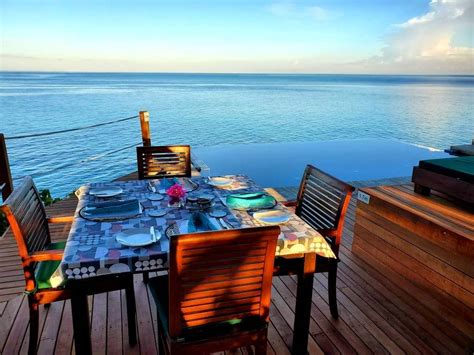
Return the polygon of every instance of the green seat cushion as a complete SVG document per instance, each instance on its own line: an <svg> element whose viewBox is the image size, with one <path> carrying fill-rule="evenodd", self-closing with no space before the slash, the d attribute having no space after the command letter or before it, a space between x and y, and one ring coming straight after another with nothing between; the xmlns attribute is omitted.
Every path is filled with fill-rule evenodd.
<svg viewBox="0 0 474 355"><path fill-rule="evenodd" d="M50 279L53 274L60 265L60 261L42 261L44 262L39 262L36 271L35 276L38 290L39 289L52 288L51 284ZM66 242L58 242L56 243L50 243L46 250L64 250Z"/></svg>
<svg viewBox="0 0 474 355"><path fill-rule="evenodd" d="M448 158L440 159L436 159L426 160L420 161L419 167L438 173L449 176L463 180L469 182L474 182L474 156L468 156L466 157Z"/></svg>

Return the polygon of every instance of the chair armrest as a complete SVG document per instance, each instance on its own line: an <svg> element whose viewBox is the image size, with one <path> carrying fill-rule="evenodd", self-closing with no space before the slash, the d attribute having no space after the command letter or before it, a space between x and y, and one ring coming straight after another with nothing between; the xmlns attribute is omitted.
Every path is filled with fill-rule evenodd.
<svg viewBox="0 0 474 355"><path fill-rule="evenodd" d="M282 202L283 205L287 207L296 207L297 203L297 201L295 200L293 201L286 201Z"/></svg>
<svg viewBox="0 0 474 355"><path fill-rule="evenodd" d="M61 216L57 217L47 217L47 222L50 223L54 224L55 223L66 223L73 222L74 218L74 216Z"/></svg>
<svg viewBox="0 0 474 355"><path fill-rule="evenodd" d="M36 252L32 254L30 254L28 258L30 262L52 261L61 261L63 257L64 250L43 250L45 251Z"/></svg>

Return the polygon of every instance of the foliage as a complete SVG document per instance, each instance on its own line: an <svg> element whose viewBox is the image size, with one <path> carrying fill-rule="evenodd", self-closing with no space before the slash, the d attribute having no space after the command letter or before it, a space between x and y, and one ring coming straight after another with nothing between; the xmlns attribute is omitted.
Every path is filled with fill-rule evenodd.
<svg viewBox="0 0 474 355"><path fill-rule="evenodd" d="M49 189L45 189L40 191L40 196L45 206L48 206L52 204L61 200L61 198L53 198Z"/></svg>

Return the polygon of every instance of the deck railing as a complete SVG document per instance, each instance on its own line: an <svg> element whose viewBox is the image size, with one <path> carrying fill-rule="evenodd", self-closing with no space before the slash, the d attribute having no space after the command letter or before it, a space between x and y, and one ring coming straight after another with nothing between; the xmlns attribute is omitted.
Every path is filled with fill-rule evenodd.
<svg viewBox="0 0 474 355"><path fill-rule="evenodd" d="M4 137L4 134L0 133L0 189L3 201L10 195L13 190L13 183L7 149L6 141L10 141L63 134L72 132L81 131L114 124L139 118L141 131L142 142L125 146L82 159L78 162L61 164L52 169L49 169L47 173L58 171L77 164L81 164L103 158L103 157L117 153L121 151L135 147L141 144L145 146L151 146L151 141L150 120L148 111L140 111L138 115L118 119L85 126L76 127L67 129L52 131L17 135Z"/></svg>

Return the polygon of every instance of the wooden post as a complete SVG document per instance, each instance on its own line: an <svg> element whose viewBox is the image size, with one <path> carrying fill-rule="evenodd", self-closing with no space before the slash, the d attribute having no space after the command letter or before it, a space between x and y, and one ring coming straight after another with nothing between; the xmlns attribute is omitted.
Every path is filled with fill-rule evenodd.
<svg viewBox="0 0 474 355"><path fill-rule="evenodd" d="M143 146L151 146L151 136L149 124L149 112L147 111L140 111L139 114L142 137Z"/></svg>
<svg viewBox="0 0 474 355"><path fill-rule="evenodd" d="M0 133L0 187L3 201L5 201L10 194L11 194L13 190L13 186L8 157L5 141L4 135Z"/></svg>

